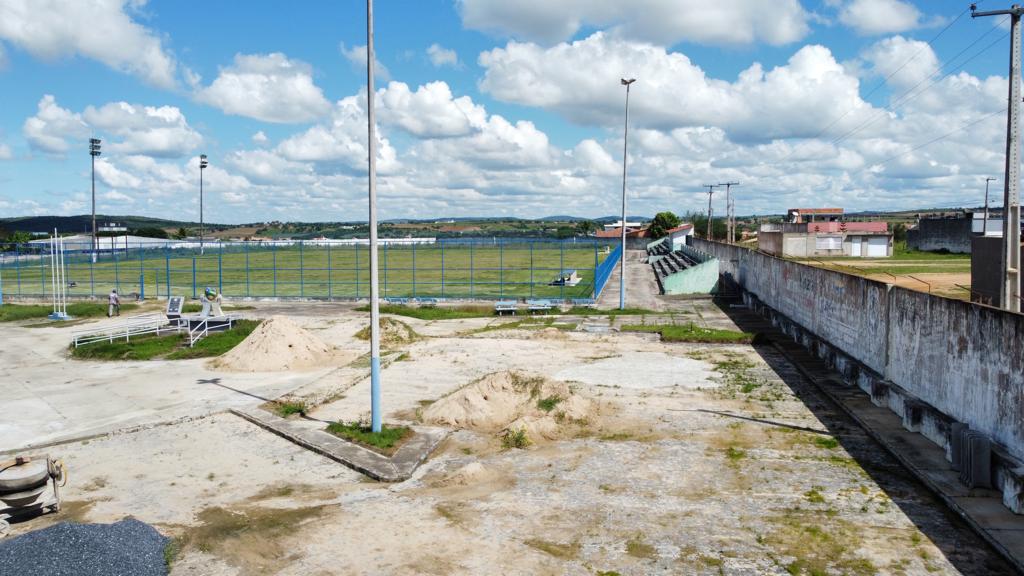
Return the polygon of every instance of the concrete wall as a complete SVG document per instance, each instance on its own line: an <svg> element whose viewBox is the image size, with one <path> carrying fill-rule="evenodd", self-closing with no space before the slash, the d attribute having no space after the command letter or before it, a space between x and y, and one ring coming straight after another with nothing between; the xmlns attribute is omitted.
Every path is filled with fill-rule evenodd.
<svg viewBox="0 0 1024 576"><path fill-rule="evenodd" d="M780 231L769 231L761 230L758 234L758 249L770 254L781 256L783 248L783 233Z"/></svg>
<svg viewBox="0 0 1024 576"><path fill-rule="evenodd" d="M1024 461L1024 315L894 287L852 275L812 267L737 247L694 239L695 247L719 258L722 273L794 325L794 333L831 347L835 367L847 366L850 360L858 362L867 370L848 370L851 378L872 395L872 400L903 413L906 427L917 430L944 447L948 447L949 422L954 419L991 436L1011 458ZM933 415L921 424L921 412Z"/></svg>
<svg viewBox="0 0 1024 576"><path fill-rule="evenodd" d="M719 260L707 254L687 246L681 246L679 250L700 263L684 270L664 277L661 282L664 293L668 295L685 294L709 294L716 291L720 275Z"/></svg>
<svg viewBox="0 0 1024 576"><path fill-rule="evenodd" d="M972 218L924 218L919 221L917 229L907 231L907 244L908 248L917 250L930 251L946 250L955 253L971 253L971 240Z"/></svg>

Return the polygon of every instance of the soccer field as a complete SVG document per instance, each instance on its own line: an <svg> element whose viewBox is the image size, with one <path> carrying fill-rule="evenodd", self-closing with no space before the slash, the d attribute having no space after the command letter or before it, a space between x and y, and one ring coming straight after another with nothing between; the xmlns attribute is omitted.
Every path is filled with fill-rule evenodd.
<svg viewBox="0 0 1024 576"><path fill-rule="evenodd" d="M227 297L367 298L369 294L369 251L368 246L308 244L278 246L238 243L208 246L203 256L193 249L138 249L102 254L94 266L87 250L68 250L65 257L69 296L104 295L115 286L122 293L140 292L140 277L147 297L172 295L197 296L207 285L219 289ZM380 246L380 295L395 297L479 298L486 299L512 297L584 298L593 296L595 271L608 255L608 246L589 242L515 241L482 241L478 243L450 243ZM2 266L3 291L5 295L41 296L52 292L49 256L6 254ZM576 286L550 285L562 270L575 270L582 281Z"/></svg>

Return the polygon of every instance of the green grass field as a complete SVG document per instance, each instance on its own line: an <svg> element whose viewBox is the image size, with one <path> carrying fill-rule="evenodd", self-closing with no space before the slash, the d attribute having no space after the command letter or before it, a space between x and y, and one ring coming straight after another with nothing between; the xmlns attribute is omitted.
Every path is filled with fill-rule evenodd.
<svg viewBox="0 0 1024 576"><path fill-rule="evenodd" d="M174 249L168 256L161 250L129 252L128 256L106 254L93 266L87 253L66 255L66 279L77 284L67 290L70 296L103 295L116 286L122 294L139 293L141 275L147 297L167 295L169 283L171 294L189 296L200 293L205 286L221 287L226 297L281 297L342 298L367 297L369 293L368 247L328 247L310 245L302 247L225 247L223 254L211 249L204 256ZM592 295L595 265L607 257L602 246L568 243L551 243L492 245L427 245L380 248L381 295L397 297L484 298L519 297L584 298ZM18 259L4 258L2 269L3 293L9 295L43 295L51 293L49 260L22 256ZM548 286L561 269L575 269L583 280L575 287Z"/></svg>

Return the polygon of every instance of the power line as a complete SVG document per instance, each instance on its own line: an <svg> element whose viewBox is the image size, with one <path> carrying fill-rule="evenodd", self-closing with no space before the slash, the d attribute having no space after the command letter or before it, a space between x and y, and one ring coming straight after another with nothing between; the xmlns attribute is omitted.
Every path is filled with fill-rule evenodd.
<svg viewBox="0 0 1024 576"><path fill-rule="evenodd" d="M936 85L961 69L967 64L991 48L1006 37L1008 33L998 38L940 77L931 81L925 88L916 93L912 93L925 82L929 79L926 77L897 97L893 103L879 110L878 113L862 122L858 125L832 140L830 144L837 145L886 116L886 112L892 112L923 94ZM951 65L962 55L999 27L998 23L962 50L939 69L941 70Z"/></svg>

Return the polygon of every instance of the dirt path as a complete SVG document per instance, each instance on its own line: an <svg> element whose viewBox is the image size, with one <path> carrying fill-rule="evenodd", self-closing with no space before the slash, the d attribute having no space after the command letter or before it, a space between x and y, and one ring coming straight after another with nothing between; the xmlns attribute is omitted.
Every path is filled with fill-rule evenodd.
<svg viewBox="0 0 1024 576"><path fill-rule="evenodd" d="M666 306L660 294L654 272L651 266L643 262L646 257L646 250L627 250L625 259L627 276L626 291L626 306L632 308L644 308L652 310L663 310ZM619 307L620 293L620 266L615 267L598 302L598 307L604 309L615 308Z"/></svg>

